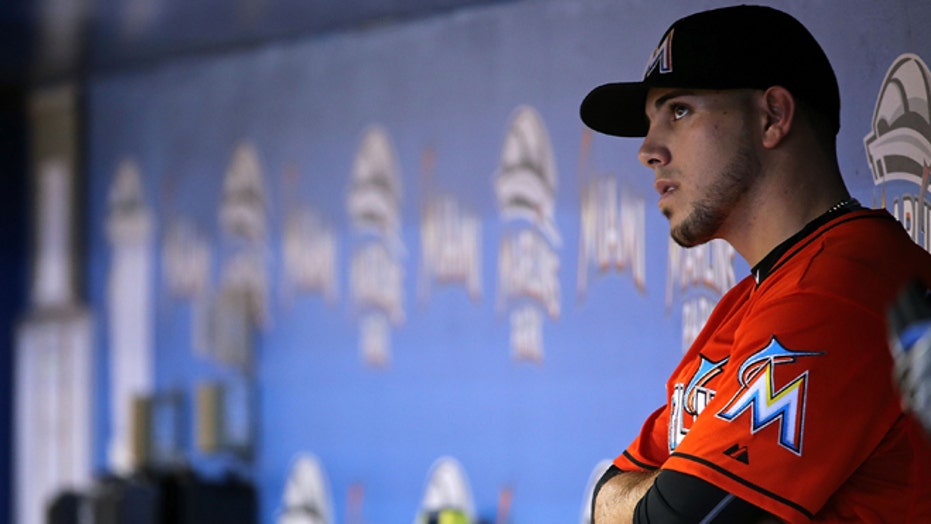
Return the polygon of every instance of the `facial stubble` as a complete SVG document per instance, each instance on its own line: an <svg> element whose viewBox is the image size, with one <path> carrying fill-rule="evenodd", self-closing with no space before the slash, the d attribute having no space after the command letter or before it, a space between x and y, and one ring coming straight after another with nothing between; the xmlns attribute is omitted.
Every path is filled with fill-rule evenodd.
<svg viewBox="0 0 931 524"><path fill-rule="evenodd" d="M678 225L671 228L670 233L674 241L681 246L686 248L699 245L718 237L722 226L743 197L748 192L754 181L759 175L761 168L760 160L751 147L748 140L744 137L732 160L719 174L707 189L702 197L692 204L692 210Z"/></svg>

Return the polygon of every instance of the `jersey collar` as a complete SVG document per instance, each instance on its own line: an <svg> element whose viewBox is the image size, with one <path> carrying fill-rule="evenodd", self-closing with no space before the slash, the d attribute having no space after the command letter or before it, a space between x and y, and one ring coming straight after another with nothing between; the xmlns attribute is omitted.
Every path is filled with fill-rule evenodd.
<svg viewBox="0 0 931 524"><path fill-rule="evenodd" d="M799 231L778 245L771 251L757 264L750 270L758 287L769 275L773 271L777 261L790 249L810 234L833 219L853 211L863 209L862 205L855 199L849 199L830 209L807 224Z"/></svg>

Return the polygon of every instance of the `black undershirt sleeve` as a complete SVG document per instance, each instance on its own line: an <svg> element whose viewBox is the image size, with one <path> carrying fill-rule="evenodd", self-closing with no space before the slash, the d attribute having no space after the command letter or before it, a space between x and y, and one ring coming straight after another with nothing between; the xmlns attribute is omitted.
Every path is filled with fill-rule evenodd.
<svg viewBox="0 0 931 524"><path fill-rule="evenodd" d="M772 516L764 510L729 493L697 477L669 470L663 470L657 477L653 485L637 504L633 520L634 524L662 523L667 524L706 523L710 524L741 523L753 523Z"/></svg>

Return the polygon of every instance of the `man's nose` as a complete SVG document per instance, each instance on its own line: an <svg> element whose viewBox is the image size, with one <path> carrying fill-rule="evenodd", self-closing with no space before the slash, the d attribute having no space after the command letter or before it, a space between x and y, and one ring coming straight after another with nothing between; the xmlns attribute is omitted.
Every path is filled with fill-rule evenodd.
<svg viewBox="0 0 931 524"><path fill-rule="evenodd" d="M662 143L654 130L650 129L644 138L638 152L638 158L642 164L651 169L665 165L669 162L669 151Z"/></svg>

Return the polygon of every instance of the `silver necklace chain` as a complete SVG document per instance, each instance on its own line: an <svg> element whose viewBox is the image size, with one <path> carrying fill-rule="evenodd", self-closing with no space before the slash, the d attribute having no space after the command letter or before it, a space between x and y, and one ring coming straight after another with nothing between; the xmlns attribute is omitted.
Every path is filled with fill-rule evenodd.
<svg viewBox="0 0 931 524"><path fill-rule="evenodd" d="M855 201L855 198L849 197L839 202L830 208L825 214L831 214L849 205Z"/></svg>

